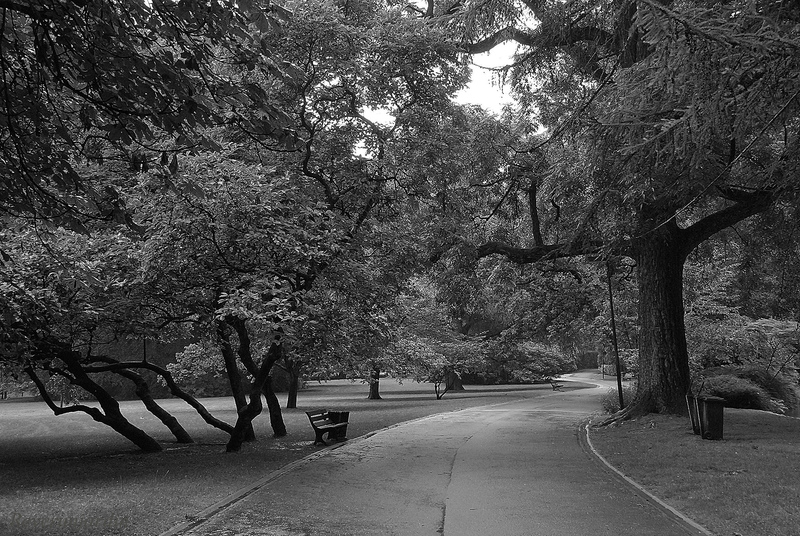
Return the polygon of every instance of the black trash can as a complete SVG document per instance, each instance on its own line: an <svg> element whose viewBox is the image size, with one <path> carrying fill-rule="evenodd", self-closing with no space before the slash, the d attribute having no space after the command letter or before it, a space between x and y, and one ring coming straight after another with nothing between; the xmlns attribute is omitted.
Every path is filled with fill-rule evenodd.
<svg viewBox="0 0 800 536"><path fill-rule="evenodd" d="M712 440L721 440L723 437L723 429L724 411L725 399L717 397L698 397L699 407L699 416L702 438Z"/></svg>
<svg viewBox="0 0 800 536"><path fill-rule="evenodd" d="M697 398L693 395L687 393L686 398L692 429L694 434L700 435L701 431Z"/></svg>
<svg viewBox="0 0 800 536"><path fill-rule="evenodd" d="M329 411L328 413L331 421L335 423L349 422L349 411ZM332 430L328 435L329 440L345 440L346 439L347 426L343 426L335 430Z"/></svg>

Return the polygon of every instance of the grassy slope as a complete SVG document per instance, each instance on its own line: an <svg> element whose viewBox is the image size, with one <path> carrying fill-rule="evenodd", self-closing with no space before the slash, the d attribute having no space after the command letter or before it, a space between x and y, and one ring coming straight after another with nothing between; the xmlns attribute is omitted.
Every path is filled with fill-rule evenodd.
<svg viewBox="0 0 800 536"><path fill-rule="evenodd" d="M655 415L591 432L592 443L612 464L657 496L719 535L732 536L797 536L800 529L800 420L749 410L725 409L724 437L723 441L706 441L692 433L688 418Z"/></svg>

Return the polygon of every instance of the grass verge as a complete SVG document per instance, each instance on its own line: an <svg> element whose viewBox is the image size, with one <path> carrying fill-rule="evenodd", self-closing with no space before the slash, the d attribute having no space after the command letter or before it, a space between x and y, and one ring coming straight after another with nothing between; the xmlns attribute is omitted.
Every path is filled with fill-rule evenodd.
<svg viewBox="0 0 800 536"><path fill-rule="evenodd" d="M591 440L599 452L618 469L638 482L652 493L720 536L796 536L800 531L800 454L800 420L754 410L725 409L724 439L720 441L703 440L692 432L687 418L654 415L591 431Z"/></svg>

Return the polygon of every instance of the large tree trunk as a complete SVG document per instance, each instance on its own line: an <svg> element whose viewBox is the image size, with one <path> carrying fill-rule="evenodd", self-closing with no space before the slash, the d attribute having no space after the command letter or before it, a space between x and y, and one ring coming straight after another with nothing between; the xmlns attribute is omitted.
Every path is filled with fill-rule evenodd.
<svg viewBox="0 0 800 536"><path fill-rule="evenodd" d="M255 379L260 373L260 369L256 364L252 356L250 336L245 320L231 316L225 321L236 330L239 340L238 355L240 360L248 371ZM270 376L261 383L261 388L267 402L271 425L275 437L283 437L288 434L283 420L280 404L274 392ZM278 336L269 348L265 360L270 361L270 369L283 355L283 347L279 342Z"/></svg>
<svg viewBox="0 0 800 536"><path fill-rule="evenodd" d="M149 370L161 376L174 396L183 400L197 411L197 412L206 423L216 428L229 434L233 432L234 427L227 423L216 418L194 397L182 390L175 382L171 374L168 370L154 364L142 361L128 362L120 362L114 359L106 357L93 356L93 360L108 364L101 366L84 366L83 369L88 373L111 372L119 372L120 370L137 369L144 369Z"/></svg>
<svg viewBox="0 0 800 536"><path fill-rule="evenodd" d="M695 222L685 229L679 228L675 220L677 208L675 199L667 197L643 205L639 210L639 218L634 239L618 244L611 250L616 254L631 256L637 263L639 298L639 382L637 395L629 406L605 422L610 422L651 412L666 412L680 414L686 413L685 395L691 385L685 334L683 299L683 267L686 259L693 249L719 231L767 209L777 200L779 191L742 189L717 184L716 189L729 204ZM573 241L568 244L543 245L530 248L518 248L501 242L491 241L477 247L478 258L499 254L516 263L525 264L534 263L544 259L603 254L603 249L598 243Z"/></svg>
<svg viewBox="0 0 800 536"><path fill-rule="evenodd" d="M683 291L683 267L685 258L681 232L673 220L644 234L636 244L635 255L638 276L640 333L639 338L639 374L638 391L634 400L623 413L626 417L652 412L681 414L686 412L685 396L690 384L690 376L684 324ZM654 229L651 221L644 229Z"/></svg>

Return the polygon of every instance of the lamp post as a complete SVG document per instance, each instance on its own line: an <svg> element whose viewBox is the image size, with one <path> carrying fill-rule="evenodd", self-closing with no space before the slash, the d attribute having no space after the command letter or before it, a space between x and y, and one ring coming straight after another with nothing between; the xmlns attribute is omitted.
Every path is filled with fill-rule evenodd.
<svg viewBox="0 0 800 536"><path fill-rule="evenodd" d="M617 338L615 315L613 301L613 296L611 279L612 275L612 270L610 261L607 261L607 277L609 296L609 301L611 317L612 338L615 354L616 372L620 410L624 409L624 403L622 387L621 370L621 366Z"/></svg>

